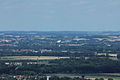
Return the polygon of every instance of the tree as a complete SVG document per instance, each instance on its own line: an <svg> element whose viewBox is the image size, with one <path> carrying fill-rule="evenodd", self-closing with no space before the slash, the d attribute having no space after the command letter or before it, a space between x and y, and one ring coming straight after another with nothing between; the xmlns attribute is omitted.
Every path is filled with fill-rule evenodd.
<svg viewBox="0 0 120 80"><path fill-rule="evenodd" d="M97 77L95 80L99 80Z"/></svg>
<svg viewBox="0 0 120 80"><path fill-rule="evenodd" d="M81 76L83 80L85 79L85 76L83 75Z"/></svg>
<svg viewBox="0 0 120 80"><path fill-rule="evenodd" d="M100 78L99 80L104 80L104 78Z"/></svg>
<svg viewBox="0 0 120 80"><path fill-rule="evenodd" d="M117 54L117 58L120 59L120 54Z"/></svg>
<svg viewBox="0 0 120 80"><path fill-rule="evenodd" d="M114 80L112 78L108 78L108 80Z"/></svg>

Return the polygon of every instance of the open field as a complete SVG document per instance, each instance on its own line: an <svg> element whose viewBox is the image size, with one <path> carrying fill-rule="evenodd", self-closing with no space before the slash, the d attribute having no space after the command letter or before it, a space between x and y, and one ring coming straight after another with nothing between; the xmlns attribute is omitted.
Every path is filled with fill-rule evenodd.
<svg viewBox="0 0 120 80"><path fill-rule="evenodd" d="M96 78L100 79L98 78L104 78L104 80L108 80L108 78L112 78L114 80L120 80L120 77L100 77L94 76L92 77L90 76L85 77L88 79L95 80Z"/></svg>
<svg viewBox="0 0 120 80"><path fill-rule="evenodd" d="M46 74L48 75L37 76L40 77L44 77L48 76L53 77L53 76L62 77L68 77L72 78L77 77L81 78L82 75L78 74ZM98 76L87 76L86 74L85 79L95 80L97 77L98 79L103 78L104 80L108 80L108 78L112 78L114 80L120 80L120 77L112 77ZM3 76L8 78L16 76L19 76L17 75L0 75L0 78L4 77ZM30 76L32 77L36 77L36 75L32 75L34 76ZM25 75L20 75L23 76ZM7 80L8 80L8 79L7 78Z"/></svg>
<svg viewBox="0 0 120 80"><path fill-rule="evenodd" d="M108 80L108 78L112 78L114 80L120 80L120 73L98 73L94 74L45 74L48 76L54 76L65 77L69 77L73 78L76 77L80 77L80 79L82 75L85 75L85 78L89 79L94 80L97 78L104 78L104 80Z"/></svg>
<svg viewBox="0 0 120 80"><path fill-rule="evenodd" d="M0 60L48 60L59 59L63 59L68 58L70 57L61 57L47 56L3 56L5 57L1 57Z"/></svg>

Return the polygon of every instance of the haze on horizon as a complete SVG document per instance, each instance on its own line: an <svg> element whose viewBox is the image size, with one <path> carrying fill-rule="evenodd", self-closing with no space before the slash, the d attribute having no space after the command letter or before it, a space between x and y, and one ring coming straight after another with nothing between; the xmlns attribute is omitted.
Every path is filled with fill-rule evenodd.
<svg viewBox="0 0 120 80"><path fill-rule="evenodd" d="M11 30L14 31L14 30L19 31L23 31L21 30L28 31L120 31L120 0L0 0L0 31L7 31Z"/></svg>

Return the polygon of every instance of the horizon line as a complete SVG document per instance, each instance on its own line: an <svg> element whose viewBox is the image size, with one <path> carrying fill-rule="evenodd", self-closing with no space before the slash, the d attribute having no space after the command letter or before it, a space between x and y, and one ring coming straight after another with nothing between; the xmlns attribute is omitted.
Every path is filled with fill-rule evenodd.
<svg viewBox="0 0 120 80"><path fill-rule="evenodd" d="M70 30L71 31L67 30L52 30L54 31L50 30L0 30L0 32L13 32L11 31L16 32L16 31L20 32L23 31L28 32L32 31L30 32L119 32L120 30L116 31L118 30L103 30L99 31L95 30L91 31L90 29L90 31L84 30L72 30L74 31Z"/></svg>

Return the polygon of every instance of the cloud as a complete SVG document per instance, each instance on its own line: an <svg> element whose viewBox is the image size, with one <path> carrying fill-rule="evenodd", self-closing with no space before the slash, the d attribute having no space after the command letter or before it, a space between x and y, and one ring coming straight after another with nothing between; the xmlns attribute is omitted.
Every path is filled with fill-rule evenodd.
<svg viewBox="0 0 120 80"><path fill-rule="evenodd" d="M111 1L110 5L113 6L120 6L120 0L111 0Z"/></svg>
<svg viewBox="0 0 120 80"><path fill-rule="evenodd" d="M1 0L0 1L0 8L6 9L19 8L29 8L34 6L34 5L31 1L33 0L3 0L5 1Z"/></svg>
<svg viewBox="0 0 120 80"><path fill-rule="evenodd" d="M54 19L54 16L50 15L44 15L46 16L42 16L42 19L46 20L50 20Z"/></svg>
<svg viewBox="0 0 120 80"><path fill-rule="evenodd" d="M90 3L90 0L79 0L75 1L71 4L74 6L79 6L84 5Z"/></svg>

